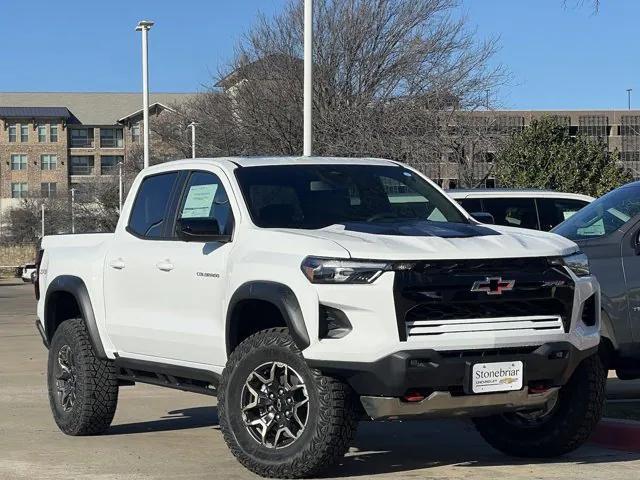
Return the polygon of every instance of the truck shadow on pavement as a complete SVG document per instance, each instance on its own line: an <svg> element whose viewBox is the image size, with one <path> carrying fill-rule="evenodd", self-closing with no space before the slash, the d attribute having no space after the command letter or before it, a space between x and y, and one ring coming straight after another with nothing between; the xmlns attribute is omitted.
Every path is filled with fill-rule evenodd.
<svg viewBox="0 0 640 480"><path fill-rule="evenodd" d="M626 462L640 459L640 454L620 451L609 450L587 445L568 455L554 459L509 457L495 450L483 441L470 422L457 420L432 420L398 423L384 423L364 422L360 424L357 437L353 447L347 456L337 466L326 473L325 477L367 477L371 475L390 473L399 473L450 465L458 465L463 468L484 467L522 466L527 468L539 465L564 464L568 466L573 465Z"/></svg>
<svg viewBox="0 0 640 480"><path fill-rule="evenodd" d="M139 422L133 423L112 425L105 435L121 435L169 431L207 427L217 427L218 423L218 412L216 407L207 406L209 407L197 407L170 411L164 416L159 419L146 422Z"/></svg>
<svg viewBox="0 0 640 480"><path fill-rule="evenodd" d="M640 454L604 449L588 445L573 453L557 459L523 459L506 456L494 450L483 441L469 422L450 420L433 420L397 423L386 423L364 422L360 423L357 437L349 453L334 467L325 473L324 477L366 477L379 474L400 473L450 465L458 465L465 468L473 467L534 466L540 464L550 465L555 463L573 465L625 462L640 460ZM210 427L218 429L218 412L216 407L206 406L169 411L167 415L152 421L113 425L106 435L125 435Z"/></svg>

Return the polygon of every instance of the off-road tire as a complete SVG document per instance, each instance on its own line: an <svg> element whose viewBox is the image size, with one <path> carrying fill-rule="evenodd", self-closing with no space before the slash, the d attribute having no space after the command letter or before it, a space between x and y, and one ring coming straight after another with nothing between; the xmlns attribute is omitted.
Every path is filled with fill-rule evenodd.
<svg viewBox="0 0 640 480"><path fill-rule="evenodd" d="M302 478L316 475L343 457L352 442L357 426L355 395L349 386L340 380L322 375L319 371L309 368L285 327L261 331L244 340L231 355L223 374L218 394L219 421L225 440L231 451L241 464L258 475L271 478ZM254 439L245 427L241 409L241 392L250 373L261 364L274 361L285 363L302 377L307 388L309 399L309 414L305 430L292 444L280 449L267 448Z"/></svg>
<svg viewBox="0 0 640 480"><path fill-rule="evenodd" d="M505 415L499 415L474 419L477 430L488 443L499 451L511 456L535 458L547 458L559 456L570 452L578 448L588 439L601 418L605 401L606 373L598 355L594 355L581 362L566 385L559 390L557 403L543 424L518 426L506 419Z"/></svg>
<svg viewBox="0 0 640 480"><path fill-rule="evenodd" d="M96 358L85 324L81 319L71 319L63 322L56 331L50 345L48 361L48 388L50 405L56 424L65 434L73 436L94 435L100 434L107 430L113 419L116 409L118 397L118 384L115 367L111 362ZM66 346L70 347L75 373L75 400L71 408L66 412L63 406L56 382L57 376L60 370L58 365L60 351Z"/></svg>

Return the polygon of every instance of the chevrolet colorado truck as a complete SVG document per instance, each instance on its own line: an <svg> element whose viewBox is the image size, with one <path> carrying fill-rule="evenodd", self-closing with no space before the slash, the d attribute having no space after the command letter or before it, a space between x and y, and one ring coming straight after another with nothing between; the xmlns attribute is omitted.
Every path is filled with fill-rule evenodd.
<svg viewBox="0 0 640 480"><path fill-rule="evenodd" d="M249 470L266 477L305 477L316 475L346 453L360 420L397 420L469 416L489 444L511 456L554 457L579 447L588 437L602 413L605 373L599 359L600 291L587 260L572 241L553 234L479 223L419 172L389 159L305 158L229 158L183 160L146 168L135 180L114 233L52 236L42 239L35 282L39 330L48 349L48 393L53 416L60 429L68 435L92 435L107 431L115 413L119 387L140 382L216 396L220 427L233 454Z"/></svg>

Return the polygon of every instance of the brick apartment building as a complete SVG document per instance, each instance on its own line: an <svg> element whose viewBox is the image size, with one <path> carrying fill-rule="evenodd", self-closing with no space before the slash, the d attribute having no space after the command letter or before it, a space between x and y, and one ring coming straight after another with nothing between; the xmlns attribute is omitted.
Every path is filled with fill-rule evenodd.
<svg viewBox="0 0 640 480"><path fill-rule="evenodd" d="M23 198L34 194L43 196L68 195L70 188L82 189L82 185L88 182L97 181L103 176L118 174L118 163L125 162L133 147L142 141L141 123L142 117L140 93L0 93L0 216ZM150 112L157 114L189 98L191 94L167 94L150 94Z"/></svg>

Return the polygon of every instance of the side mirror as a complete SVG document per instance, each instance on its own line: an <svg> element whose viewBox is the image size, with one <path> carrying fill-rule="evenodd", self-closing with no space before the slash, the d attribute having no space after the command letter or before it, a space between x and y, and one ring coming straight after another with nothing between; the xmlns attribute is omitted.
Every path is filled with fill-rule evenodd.
<svg viewBox="0 0 640 480"><path fill-rule="evenodd" d="M221 234L219 225L215 219L205 218L183 218L177 220L177 230L179 238L183 241L188 242L220 242L225 243L231 241L231 236Z"/></svg>
<svg viewBox="0 0 640 480"><path fill-rule="evenodd" d="M473 218L481 223L490 224L495 224L495 220L492 214L485 212L475 212L470 214Z"/></svg>

